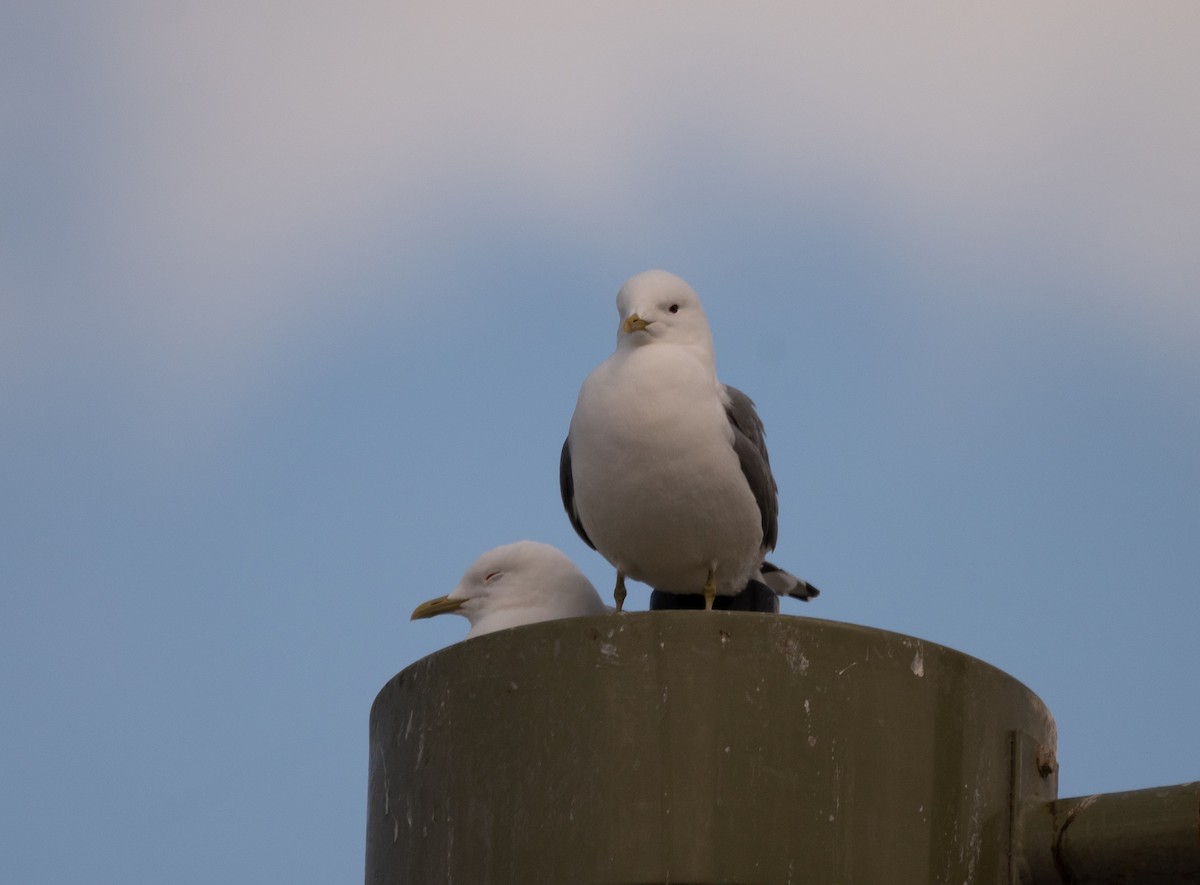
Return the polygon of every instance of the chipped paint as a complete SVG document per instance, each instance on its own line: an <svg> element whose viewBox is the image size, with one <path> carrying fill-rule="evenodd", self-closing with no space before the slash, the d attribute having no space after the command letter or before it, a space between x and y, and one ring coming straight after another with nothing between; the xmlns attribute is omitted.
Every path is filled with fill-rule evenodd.
<svg viewBox="0 0 1200 885"><path fill-rule="evenodd" d="M805 713L807 736L807 743L810 748L815 747L817 743L817 739L812 732L811 707L810 700L806 698L803 703Z"/></svg>
<svg viewBox="0 0 1200 885"><path fill-rule="evenodd" d="M789 631L773 629L771 635L776 650L781 653L792 671L798 673L805 673L809 666L809 661L801 649L799 638Z"/></svg>
<svg viewBox="0 0 1200 885"><path fill-rule="evenodd" d="M911 671L919 678L924 676L924 667L923 652L919 644L910 666Z"/></svg>

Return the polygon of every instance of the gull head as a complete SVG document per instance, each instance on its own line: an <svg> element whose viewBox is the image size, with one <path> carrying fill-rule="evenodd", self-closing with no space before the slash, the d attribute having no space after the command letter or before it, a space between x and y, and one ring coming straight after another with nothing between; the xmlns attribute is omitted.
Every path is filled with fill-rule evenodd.
<svg viewBox="0 0 1200 885"><path fill-rule="evenodd" d="M703 347L711 353L712 341L707 319L696 293L684 280L664 270L650 270L633 276L623 284L617 295L617 307L620 320L618 330L618 346L638 346L659 342Z"/></svg>
<svg viewBox="0 0 1200 885"><path fill-rule="evenodd" d="M446 613L456 613L467 618L471 625L467 639L506 628L549 620L605 613L606 608L592 585L567 556L551 545L526 540L498 547L483 554L467 569L459 583L449 594L421 603L411 614L413 620L427 618Z"/></svg>

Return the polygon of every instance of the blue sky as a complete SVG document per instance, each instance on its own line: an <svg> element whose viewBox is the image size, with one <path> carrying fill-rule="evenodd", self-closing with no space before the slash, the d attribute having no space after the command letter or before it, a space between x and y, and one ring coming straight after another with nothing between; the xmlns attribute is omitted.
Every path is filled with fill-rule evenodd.
<svg viewBox="0 0 1200 885"><path fill-rule="evenodd" d="M557 499L557 457L581 380L613 347L619 284L648 267L666 267L694 284L713 324L719 374L757 399L782 494L778 561L823 589L818 603L786 611L905 632L973 654L1019 677L1046 701L1058 721L1063 796L1181 782L1199 777L1200 369L1200 123L1194 91L1199 13L1194 3L934 4L615 4L568 10L558 4L426 4L9 3L0 14L0 401L6 416L0 494L0 880L101 882L352 881L362 874L368 707L394 672L465 634L462 620L407 621L417 602L449 591L480 551L526 536L560 545L606 593L612 570L574 536Z"/></svg>

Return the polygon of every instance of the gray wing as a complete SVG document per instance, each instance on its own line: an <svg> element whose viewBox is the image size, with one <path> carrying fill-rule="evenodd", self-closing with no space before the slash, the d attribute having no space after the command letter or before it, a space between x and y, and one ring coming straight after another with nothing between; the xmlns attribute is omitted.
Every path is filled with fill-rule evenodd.
<svg viewBox="0 0 1200 885"><path fill-rule="evenodd" d="M577 533L586 544L595 551L595 547L586 533L575 505L574 494L574 488L569 441L569 436L564 442L560 457L560 491L564 508L572 525Z"/></svg>
<svg viewBox="0 0 1200 885"><path fill-rule="evenodd" d="M744 393L729 385L723 385L728 398L726 413L734 432L734 448L739 460L742 471L754 495L761 514L764 550L772 550L776 546L778 527L778 513L777 486L770 469L763 424L756 411L753 401ZM582 534L582 528L577 524L576 529ZM564 458L568 457L564 446ZM572 517L573 523L578 518Z"/></svg>

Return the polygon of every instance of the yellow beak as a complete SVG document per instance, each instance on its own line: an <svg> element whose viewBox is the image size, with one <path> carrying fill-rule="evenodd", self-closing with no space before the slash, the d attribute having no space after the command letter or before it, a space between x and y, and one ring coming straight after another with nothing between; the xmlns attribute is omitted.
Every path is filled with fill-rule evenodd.
<svg viewBox="0 0 1200 885"><path fill-rule="evenodd" d="M411 620L430 618L439 614L457 612L463 604L461 600L453 599L447 596L443 596L422 603L415 608L411 615Z"/></svg>
<svg viewBox="0 0 1200 885"><path fill-rule="evenodd" d="M623 331L628 334L637 331L645 330L649 323L635 313L626 318L622 326Z"/></svg>

